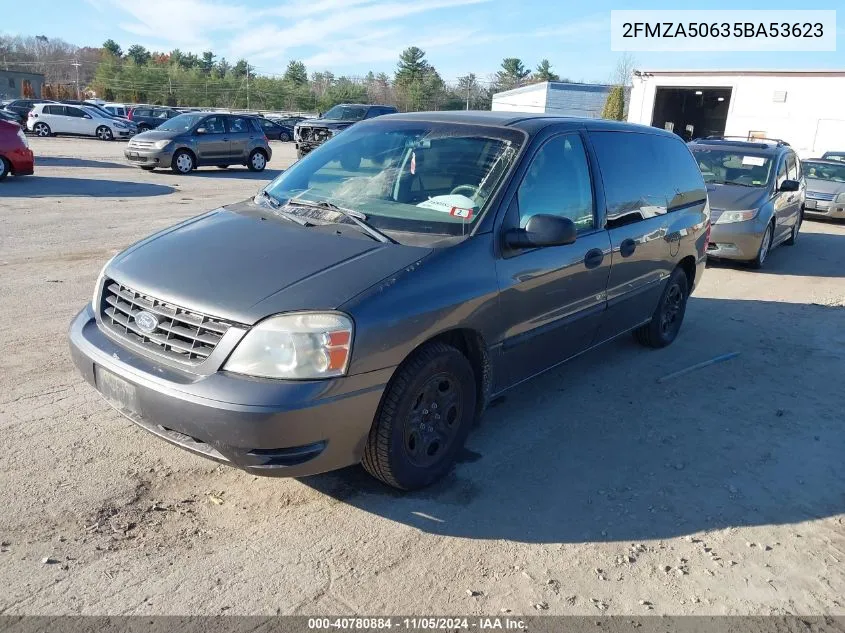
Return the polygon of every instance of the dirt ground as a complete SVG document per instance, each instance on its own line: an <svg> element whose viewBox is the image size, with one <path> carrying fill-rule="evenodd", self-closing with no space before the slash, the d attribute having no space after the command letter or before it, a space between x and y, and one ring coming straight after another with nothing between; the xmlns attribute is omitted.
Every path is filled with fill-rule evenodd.
<svg viewBox="0 0 845 633"><path fill-rule="evenodd" d="M293 146L275 143L271 167L263 174L207 168L185 177L168 172L146 173L123 164L122 144L60 138L31 140L37 158L36 176L0 182L0 614L492 614L790 614L845 614L845 225L807 221L796 246L776 249L763 272L712 264L690 302L681 336L669 349L648 352L625 337L515 390L489 410L469 440L467 457L443 483L421 493L398 494L373 481L359 467L303 480L262 479L204 460L154 438L114 412L73 370L66 341L68 322L90 297L98 271L111 254L155 230L221 204L246 198L293 160ZM729 351L741 354L734 359L659 384L658 377Z"/></svg>

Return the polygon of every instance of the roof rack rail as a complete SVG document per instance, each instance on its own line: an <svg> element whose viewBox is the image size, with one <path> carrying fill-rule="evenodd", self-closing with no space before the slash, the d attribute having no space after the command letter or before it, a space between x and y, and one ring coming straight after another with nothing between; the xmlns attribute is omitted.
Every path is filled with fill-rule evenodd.
<svg viewBox="0 0 845 633"><path fill-rule="evenodd" d="M738 140L743 142L756 143L754 142L765 143L767 142L774 143L779 146L783 146L790 147L789 143L781 139L777 139L764 137L758 137L728 136L707 136L700 140Z"/></svg>

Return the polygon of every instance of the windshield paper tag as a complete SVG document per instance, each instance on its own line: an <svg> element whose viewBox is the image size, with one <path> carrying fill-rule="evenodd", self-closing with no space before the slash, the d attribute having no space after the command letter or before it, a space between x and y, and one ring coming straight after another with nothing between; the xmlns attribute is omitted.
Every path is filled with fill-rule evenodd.
<svg viewBox="0 0 845 633"><path fill-rule="evenodd" d="M451 216L460 218L465 219L471 219L473 214L472 209L461 208L457 207L452 207L450 211Z"/></svg>
<svg viewBox="0 0 845 633"><path fill-rule="evenodd" d="M764 157L748 156L743 156L742 165L760 166L764 165L766 160Z"/></svg>

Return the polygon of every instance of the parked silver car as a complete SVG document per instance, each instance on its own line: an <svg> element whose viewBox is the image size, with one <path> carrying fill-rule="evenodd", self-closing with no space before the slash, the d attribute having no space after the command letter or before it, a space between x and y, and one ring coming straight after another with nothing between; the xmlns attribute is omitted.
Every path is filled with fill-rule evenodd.
<svg viewBox="0 0 845 633"><path fill-rule="evenodd" d="M204 112L178 114L155 129L135 135L128 143L124 153L129 162L146 170L152 170L158 167L170 168L177 173L186 174L201 166L212 165L223 169L233 164L245 165L252 171L263 171L272 155L269 143L257 119L251 116Z"/></svg>
<svg viewBox="0 0 845 633"><path fill-rule="evenodd" d="M845 162L834 160L811 159L802 162L807 185L805 212L808 216L841 219L845 219Z"/></svg>
<svg viewBox="0 0 845 633"><path fill-rule="evenodd" d="M743 261L756 268L762 267L771 249L782 243L793 246L800 231L804 198L804 183L799 160L787 143L775 140L739 140L712 137L691 142L689 146L698 163L706 182L711 209L712 228L708 250L709 257Z"/></svg>

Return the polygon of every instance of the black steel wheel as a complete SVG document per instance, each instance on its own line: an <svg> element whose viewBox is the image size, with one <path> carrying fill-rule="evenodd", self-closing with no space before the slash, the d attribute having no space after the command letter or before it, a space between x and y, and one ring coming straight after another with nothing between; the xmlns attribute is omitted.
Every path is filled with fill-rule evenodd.
<svg viewBox="0 0 845 633"><path fill-rule="evenodd" d="M392 487L409 490L425 487L443 476L452 468L472 425L476 404L476 384L473 369L466 357L457 349L444 343L434 342L425 345L415 352L397 371L386 391L370 433L363 460L364 467L372 475Z"/></svg>
<svg viewBox="0 0 845 633"><path fill-rule="evenodd" d="M649 323L634 330L634 336L638 342L648 347L657 348L666 347L675 340L682 324L689 293L689 283L685 271L679 267L675 269L670 277Z"/></svg>

